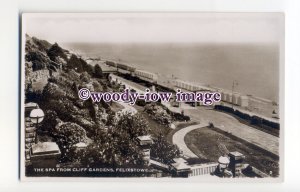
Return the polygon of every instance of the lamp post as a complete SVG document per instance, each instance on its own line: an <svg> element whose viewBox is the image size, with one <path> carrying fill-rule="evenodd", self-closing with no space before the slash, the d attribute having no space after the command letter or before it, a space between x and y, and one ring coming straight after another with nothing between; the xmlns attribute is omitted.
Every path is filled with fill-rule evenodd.
<svg viewBox="0 0 300 192"><path fill-rule="evenodd" d="M225 170L228 166L230 162L228 158L229 157L224 156L220 156L218 160L219 165L219 169L223 176L224 178L224 172Z"/></svg>
<svg viewBox="0 0 300 192"><path fill-rule="evenodd" d="M35 141L36 144L37 142L37 130L38 124L42 122L44 118L44 114L43 110L39 109L33 109L30 113L30 118L31 122L35 124L36 126Z"/></svg>

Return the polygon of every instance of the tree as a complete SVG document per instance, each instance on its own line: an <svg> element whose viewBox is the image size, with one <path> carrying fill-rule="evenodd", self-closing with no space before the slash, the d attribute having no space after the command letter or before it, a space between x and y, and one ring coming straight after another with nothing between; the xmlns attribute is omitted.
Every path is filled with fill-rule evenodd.
<svg viewBox="0 0 300 192"><path fill-rule="evenodd" d="M74 69L75 71L80 73L85 71L86 72L91 75L93 74L93 67L91 65L87 64L87 62L81 58L78 58L76 55L72 54L70 58L67 62L67 68L70 69Z"/></svg>
<svg viewBox="0 0 300 192"><path fill-rule="evenodd" d="M144 165L143 154L141 150L135 141L130 139L129 135L125 133L122 133L114 129L110 129L110 130L106 132L100 130L96 133L94 138L94 142L87 147L81 157L80 161L83 166L88 166L92 167L97 166L114 167L121 166L125 166Z"/></svg>
<svg viewBox="0 0 300 192"><path fill-rule="evenodd" d="M82 64L81 61L76 55L72 54L70 58L67 63L67 68L72 69L76 69L76 72L82 72L83 70Z"/></svg>
<svg viewBox="0 0 300 192"><path fill-rule="evenodd" d="M53 131L53 136L55 139L61 151L61 161L71 161L73 160L73 156L71 155L74 151L75 150L74 145L80 142L84 142L86 139L86 133L84 129L80 126L74 123L68 122L57 125L54 132Z"/></svg>
<svg viewBox="0 0 300 192"><path fill-rule="evenodd" d="M96 78L102 78L103 76L103 72L101 67L97 64L94 66L94 72L95 70L94 75Z"/></svg>
<svg viewBox="0 0 300 192"><path fill-rule="evenodd" d="M154 144L151 145L151 154L150 152L151 157L157 159L162 162L168 164L172 163L174 158L179 157L180 153L180 152L177 146L172 144L168 143L165 137L161 134L158 137L153 139L154 143Z"/></svg>
<svg viewBox="0 0 300 192"><path fill-rule="evenodd" d="M59 99L65 97L66 94L65 93L57 84L50 82L48 82L44 88L42 93L44 100L55 99Z"/></svg>
<svg viewBox="0 0 300 192"><path fill-rule="evenodd" d="M106 131L99 129L94 133L93 138L94 142L87 147L84 153L81 158L81 163L86 166L108 166L113 167L117 166L140 165L144 165L143 155L142 150L139 146L135 138L139 136L148 134L149 130L148 124L141 116L129 114L125 114L120 116L118 120L113 127L111 127ZM114 117L112 114L111 119L113 122Z"/></svg>
<svg viewBox="0 0 300 192"><path fill-rule="evenodd" d="M38 51L28 51L25 56L25 60L32 63L32 70L35 71L39 70L46 69L46 68L49 64L50 63L50 59L45 55L42 52Z"/></svg>
<svg viewBox="0 0 300 192"><path fill-rule="evenodd" d="M63 49L56 43L54 43L49 49L47 52L48 57L53 61L56 62L59 60L56 58L60 57L64 59L66 61L67 61L67 57L66 54L65 54Z"/></svg>
<svg viewBox="0 0 300 192"><path fill-rule="evenodd" d="M139 136L145 135L149 134L149 130L150 130L147 122L142 116L138 115L133 115L129 113L127 113L120 116L116 126L116 129L121 132L125 132L129 134L130 138L133 139Z"/></svg>
<svg viewBox="0 0 300 192"><path fill-rule="evenodd" d="M59 123L59 120L56 112L51 110L46 110L45 113L45 117L43 121L42 122L41 129L44 131L48 131L51 135L52 133L55 129L56 125Z"/></svg>

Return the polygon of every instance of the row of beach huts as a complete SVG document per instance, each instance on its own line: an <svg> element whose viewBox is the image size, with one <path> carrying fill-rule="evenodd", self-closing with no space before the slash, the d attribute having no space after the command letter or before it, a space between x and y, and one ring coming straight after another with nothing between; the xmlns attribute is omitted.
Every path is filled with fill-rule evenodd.
<svg viewBox="0 0 300 192"><path fill-rule="evenodd" d="M221 97L222 101L231 104L238 106L245 107L245 108L249 106L249 100L250 100L249 96L229 90L227 90L219 88L200 85L196 83L186 81L178 79L175 79L171 81L171 86L173 87L167 87L174 89L176 92L176 89L182 89L182 91L188 91L192 92L199 91L204 91L217 92L221 93ZM116 62L114 61L105 61L105 64L111 67L113 67L127 72L131 74L131 75L152 83L158 83L158 74L138 69L129 64Z"/></svg>
<svg viewBox="0 0 300 192"><path fill-rule="evenodd" d="M243 95L239 93L234 92L218 88L214 88L206 86L196 84L196 83L189 82L178 79L177 79L173 81L174 86L177 88L179 88L185 91L195 92L198 91L202 91L217 92L221 93L221 100L228 103L243 107L248 107L249 103L249 97L245 95Z"/></svg>

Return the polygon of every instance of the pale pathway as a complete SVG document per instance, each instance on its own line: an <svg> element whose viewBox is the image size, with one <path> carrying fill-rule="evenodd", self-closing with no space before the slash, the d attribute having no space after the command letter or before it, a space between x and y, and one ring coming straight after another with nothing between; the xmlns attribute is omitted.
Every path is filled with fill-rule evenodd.
<svg viewBox="0 0 300 192"><path fill-rule="evenodd" d="M192 131L199 128L208 126L208 124L202 123L203 124L192 125L185 128L181 129L174 134L172 140L173 144L177 145L182 152L184 156L187 156L191 158L198 157L198 156L193 153L187 146L184 140L185 135L191 131Z"/></svg>

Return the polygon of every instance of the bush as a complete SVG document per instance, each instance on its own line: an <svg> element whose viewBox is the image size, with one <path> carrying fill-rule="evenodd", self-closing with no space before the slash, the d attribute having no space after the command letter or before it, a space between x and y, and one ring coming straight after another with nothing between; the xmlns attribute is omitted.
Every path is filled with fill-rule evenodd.
<svg viewBox="0 0 300 192"><path fill-rule="evenodd" d="M89 83L91 81L91 77L90 76L87 72L83 72L80 76L80 80L81 80L86 83Z"/></svg>
<svg viewBox="0 0 300 192"><path fill-rule="evenodd" d="M42 120L41 130L46 131L48 131L51 135L55 129L56 126L59 122L59 120L56 112L51 110L46 110L45 113L45 117L43 121Z"/></svg>
<svg viewBox="0 0 300 192"><path fill-rule="evenodd" d="M44 87L43 92L43 96L45 100L52 99L60 99L64 97L65 97L65 92L60 88L59 87L59 86L53 83L49 82L48 82L46 86Z"/></svg>
<svg viewBox="0 0 300 192"><path fill-rule="evenodd" d="M68 161L72 161L73 158L71 154L75 149L74 150L74 145L80 142L82 142L86 141L86 133L84 129L80 126L74 123L68 122L64 123L56 126L54 133L53 131L53 136L61 151L61 161L65 162Z"/></svg>
<svg viewBox="0 0 300 192"><path fill-rule="evenodd" d="M38 90L32 90L30 87L27 91L26 89L25 96L26 103L28 102L32 102L40 104L42 102L43 96L42 91Z"/></svg>
<svg viewBox="0 0 300 192"><path fill-rule="evenodd" d="M88 64L82 59L77 57L76 55L72 54L70 58L67 63L67 68L69 69L73 69L80 73L85 71L86 72L91 75L93 74L93 68L92 66Z"/></svg>
<svg viewBox="0 0 300 192"><path fill-rule="evenodd" d="M154 144L151 145L151 152L150 154L152 158L157 159L161 162L167 164L173 163L173 159L177 157L179 157L180 153L179 148L175 145L168 143L165 137L161 134L158 137L153 139L154 143Z"/></svg>
<svg viewBox="0 0 300 192"><path fill-rule="evenodd" d="M215 127L213 123L211 122L210 121L208 127L210 128L214 128Z"/></svg>
<svg viewBox="0 0 300 192"><path fill-rule="evenodd" d="M121 133L117 130L111 129L107 132L103 132L99 131L95 136L94 143L90 144L86 149L81 157L81 165L89 167L99 167L103 166L110 167L131 166L140 165L144 165L143 155L142 151L134 140L130 139L129 135Z"/></svg>
<svg viewBox="0 0 300 192"><path fill-rule="evenodd" d="M52 61L57 62L58 62L58 57L60 57L64 59L66 61L67 61L67 57L66 54L65 54L63 49L56 43L54 43L49 49L47 52L47 54Z"/></svg>
<svg viewBox="0 0 300 192"><path fill-rule="evenodd" d="M170 114L161 106L154 103L149 103L151 104L147 104L144 109L152 118L153 119L158 122L166 126L168 126L171 122L172 124L172 118Z"/></svg>
<svg viewBox="0 0 300 192"><path fill-rule="evenodd" d="M133 139L139 136L146 135L148 134L150 130L147 122L142 116L138 115L133 115L128 113L120 116L116 125L116 130L118 130L120 132L124 132L128 134L129 134L130 138Z"/></svg>
<svg viewBox="0 0 300 192"><path fill-rule="evenodd" d="M103 72L101 67L97 64L94 66L94 76L97 78L102 78L103 76Z"/></svg>
<svg viewBox="0 0 300 192"><path fill-rule="evenodd" d="M46 69L46 68L49 64L50 63L50 59L45 55L41 52L37 51L28 51L25 56L25 60L32 63L32 67L33 71L41 70L42 69Z"/></svg>
<svg viewBox="0 0 300 192"><path fill-rule="evenodd" d="M190 117L180 113L171 113L173 114L173 118L176 120L181 121L190 121Z"/></svg>

